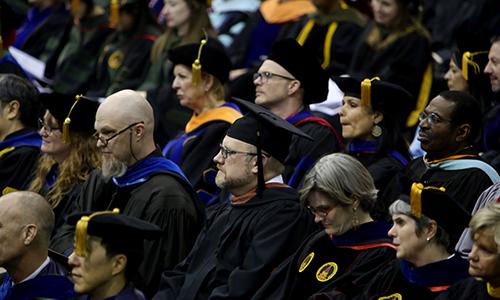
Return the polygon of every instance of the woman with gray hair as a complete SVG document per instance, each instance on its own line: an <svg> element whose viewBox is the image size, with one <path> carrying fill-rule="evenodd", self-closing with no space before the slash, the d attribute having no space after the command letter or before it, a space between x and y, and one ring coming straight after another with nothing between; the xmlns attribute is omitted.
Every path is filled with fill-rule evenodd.
<svg viewBox="0 0 500 300"><path fill-rule="evenodd" d="M346 154L334 153L321 158L305 177L303 187L300 191L301 200L314 216L315 222L323 225L324 230L311 236L296 253L276 269L266 283L256 294L253 299L306 299L311 296L316 297L316 293L332 290L334 287L346 292L363 289L367 282L388 263L394 259L394 248L387 235L390 225L384 222L375 221L369 216L376 200L377 191L368 170L356 159Z"/></svg>
<svg viewBox="0 0 500 300"><path fill-rule="evenodd" d="M344 295L338 295L332 299L413 299L417 300L434 299L443 291L447 289L453 284L467 277L467 262L458 255L449 253L448 246L450 241L456 241L469 219L467 211L445 193L442 189L430 186L426 187L419 183L414 183L411 188L410 197L402 197L394 202L389 208L393 222L393 226L388 232L397 248L396 255L399 260L385 266L383 271L378 273L361 293L355 297Z"/></svg>
<svg viewBox="0 0 500 300"><path fill-rule="evenodd" d="M500 299L500 203L497 202L479 210L473 217L469 225L473 242L472 251L468 254L469 266L469 274L473 277L462 281L453 286L446 292L441 295L438 299L449 299L458 300L465 299L469 300L474 299Z"/></svg>

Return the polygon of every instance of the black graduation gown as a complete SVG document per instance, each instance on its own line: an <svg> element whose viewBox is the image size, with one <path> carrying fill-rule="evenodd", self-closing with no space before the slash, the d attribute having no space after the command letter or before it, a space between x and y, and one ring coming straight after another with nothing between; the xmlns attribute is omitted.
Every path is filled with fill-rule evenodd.
<svg viewBox="0 0 500 300"><path fill-rule="evenodd" d="M487 288L487 284L485 281L481 281L475 278L468 278L457 283L452 286L447 290L439 295L440 296L435 299L440 300L490 300L499 299L493 297L488 294Z"/></svg>
<svg viewBox="0 0 500 300"><path fill-rule="evenodd" d="M293 256L279 266L252 299L306 299L316 293L320 294L336 287L342 287L348 289L362 289L376 273L380 271L386 264L395 259L395 250L387 233L391 225L381 222L368 222L339 236L331 237L323 231L311 236ZM327 271L326 276L321 275L322 271ZM328 275L328 268L332 269Z"/></svg>
<svg viewBox="0 0 500 300"><path fill-rule="evenodd" d="M475 204L481 193L494 183L487 174L482 170L478 168L466 168L459 170L444 170L438 167L432 168L427 168L422 157L412 161L403 173L403 181L412 182L420 182L426 185L441 187L442 186L446 188L446 192L454 199L462 204L471 214ZM476 151L469 149L465 149L457 153L457 155L470 155L473 157L465 157L462 159L469 159L480 160Z"/></svg>
<svg viewBox="0 0 500 300"><path fill-rule="evenodd" d="M396 260L385 266L383 270L377 274L363 290L354 290L341 292L337 291L333 291L327 296L316 299L351 299L355 300L368 299L388 299L421 300L434 299L443 291L456 282L468 277L468 262L455 254L450 258L425 265L418 268L412 267L408 262Z"/></svg>
<svg viewBox="0 0 500 300"><path fill-rule="evenodd" d="M1 274L3 275L0 286L0 299L7 300L21 300L44 299L55 299L59 300L68 299L76 299L76 295L74 291L73 284L67 276L68 270L63 266L51 259L50 259L49 263L33 278L12 286L12 282L9 274L7 273Z"/></svg>
<svg viewBox="0 0 500 300"><path fill-rule="evenodd" d="M313 138L313 142L309 140L293 135L288 156L285 162L285 169L284 174L285 182L295 188L299 187L305 175L315 163L318 159L327 154L342 151L344 144L341 134L323 118L317 116L313 116L311 112L304 110L287 118L287 121L295 126Z"/></svg>
<svg viewBox="0 0 500 300"><path fill-rule="evenodd" d="M81 193L75 204L74 212L106 210L119 208L121 213L144 220L159 226L164 233L161 239L153 241L145 241L145 252L144 259L138 271L139 278L133 283L149 297L157 290L161 272L165 269L172 268L189 253L199 231L203 218L201 209L195 194L188 182L174 172L161 170L149 173L144 182L140 182L121 187L117 186L112 180L105 182L99 171L94 171L84 185ZM65 224L54 236L52 246L55 251L68 255L72 251L74 227ZM144 160L137 162L136 166L150 158L161 158L159 151L155 151Z"/></svg>
<svg viewBox="0 0 500 300"><path fill-rule="evenodd" d="M4 140L0 142L0 195L6 187L13 188L19 190L25 189L29 183L29 181L36 166L40 153L41 138L34 130L26 129L22 129L7 136Z"/></svg>
<svg viewBox="0 0 500 300"><path fill-rule="evenodd" d="M273 268L277 267L283 260L296 250L305 237L312 233L314 227L311 215L299 204L297 191L288 187L273 187L265 190L262 198L255 196L244 204L234 205L227 203L222 203L212 206L210 215L189 256L173 270L165 271L162 276L160 289L154 299L249 299L262 284L270 274Z"/></svg>
<svg viewBox="0 0 500 300"><path fill-rule="evenodd" d="M113 33L106 41L103 49L99 55L98 63L96 67L97 71L96 75L87 94L91 96L105 97L118 91L125 89L129 89L136 90L145 79L150 65L150 51L153 44L159 34L159 30L153 26L147 26L142 32L138 32L133 34L118 32Z"/></svg>

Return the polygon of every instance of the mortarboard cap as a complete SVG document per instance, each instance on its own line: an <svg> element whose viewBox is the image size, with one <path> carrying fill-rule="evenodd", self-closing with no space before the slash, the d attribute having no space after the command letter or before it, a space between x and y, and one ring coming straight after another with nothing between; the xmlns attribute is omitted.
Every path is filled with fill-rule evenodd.
<svg viewBox="0 0 500 300"><path fill-rule="evenodd" d="M411 186L409 198L404 198L410 205L412 213L415 217L419 218L423 215L437 222L439 226L443 228L447 232L450 237L450 241L453 245L457 242L463 231L467 227L471 217L465 208L449 196L444 187L425 186L421 183L413 183Z"/></svg>
<svg viewBox="0 0 500 300"><path fill-rule="evenodd" d="M67 222L71 225L76 225L75 236L75 253L79 256L86 257L86 244L88 236L100 237L108 243L123 245L127 251L134 250L142 252L143 242L146 239L150 240L159 238L162 232L158 226L147 222L137 218L119 214L119 210L115 208L113 211L86 212L74 214L69 216Z"/></svg>
<svg viewBox="0 0 500 300"><path fill-rule="evenodd" d="M457 65L462 70L462 76L468 81L472 76L476 76L482 73L488 61L488 54L490 46L489 39L489 35L485 33L478 33L462 32L457 39L457 48L452 56Z"/></svg>
<svg viewBox="0 0 500 300"><path fill-rule="evenodd" d="M303 103L308 104L322 102L327 99L328 91L328 82L329 78L327 74L321 66L315 55L299 44L295 39L287 38L274 43L267 59L278 63L298 80L300 81L304 91L304 96Z"/></svg>
<svg viewBox="0 0 500 300"><path fill-rule="evenodd" d="M412 98L410 93L400 86L384 81L380 80L376 77L371 79L366 79L362 80L354 77L334 77L333 79L345 96L349 96L361 99L361 104L370 107L375 111L379 111L386 117L390 117L401 120L403 123L412 109Z"/></svg>
<svg viewBox="0 0 500 300"><path fill-rule="evenodd" d="M232 101L248 110L248 113L234 122L225 134L230 137L252 145L256 146L257 150L257 157L259 172L259 185L258 190L260 194L264 189L264 184L261 151L264 151L274 158L283 163L288 155L292 136L294 134L307 139L312 140L310 136L283 119L264 108L258 105L241 99L233 98Z"/></svg>
<svg viewBox="0 0 500 300"><path fill-rule="evenodd" d="M180 64L188 66L193 66L193 82L197 81L195 73L196 68L200 68L202 71L212 75L218 79L223 85L228 79L230 70L232 69L232 64L222 44L215 39L206 37L199 43L193 43L180 46L169 50L167 55L174 65ZM198 63L194 62L198 59Z"/></svg>
<svg viewBox="0 0 500 300"><path fill-rule="evenodd" d="M39 97L41 103L51 114L56 119L63 125L63 138L67 142L69 138L70 131L91 133L94 132L95 115L99 106L98 102L84 96L73 96L56 93L46 94L48 93L42 93Z"/></svg>

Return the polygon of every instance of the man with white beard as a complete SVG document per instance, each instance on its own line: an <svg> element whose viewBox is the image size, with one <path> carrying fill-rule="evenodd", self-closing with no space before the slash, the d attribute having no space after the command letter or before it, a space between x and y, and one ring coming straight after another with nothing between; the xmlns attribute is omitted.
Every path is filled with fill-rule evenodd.
<svg viewBox="0 0 500 300"><path fill-rule="evenodd" d="M133 283L148 295L156 291L161 272L174 266L188 254L199 231L203 217L203 211L190 184L178 166L169 160L164 158L156 147L153 137L154 123L153 110L145 98L131 90L122 90L106 98L97 111L95 124L97 144L102 156L102 170L94 171L85 184L73 212L111 210L118 207L121 213L144 220L157 225L164 231L160 240L145 243L145 258L139 269L138 278L143 279ZM74 228L66 224L56 235L54 249L67 255L72 251Z"/></svg>

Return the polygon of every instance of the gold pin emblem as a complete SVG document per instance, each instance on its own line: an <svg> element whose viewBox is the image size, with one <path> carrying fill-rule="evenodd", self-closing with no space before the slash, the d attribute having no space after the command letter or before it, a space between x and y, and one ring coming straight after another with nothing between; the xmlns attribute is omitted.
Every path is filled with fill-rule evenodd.
<svg viewBox="0 0 500 300"><path fill-rule="evenodd" d="M338 266L336 263L332 262L328 262L323 265L317 270L316 275L317 280L321 282L325 282L329 280L334 277L338 270Z"/></svg>
<svg viewBox="0 0 500 300"><path fill-rule="evenodd" d="M112 69L116 69L120 67L124 59L124 54L122 51L118 50L116 51L114 51L110 56L108 60L108 66Z"/></svg>
<svg viewBox="0 0 500 300"><path fill-rule="evenodd" d="M313 253L315 252L310 252L302 262L299 268L299 272L303 272L306 269L313 259L315 254Z"/></svg>

